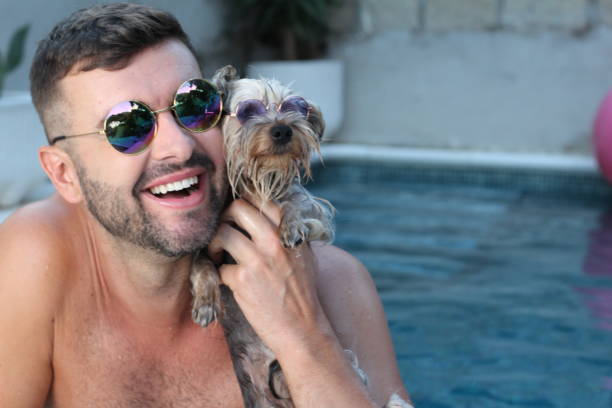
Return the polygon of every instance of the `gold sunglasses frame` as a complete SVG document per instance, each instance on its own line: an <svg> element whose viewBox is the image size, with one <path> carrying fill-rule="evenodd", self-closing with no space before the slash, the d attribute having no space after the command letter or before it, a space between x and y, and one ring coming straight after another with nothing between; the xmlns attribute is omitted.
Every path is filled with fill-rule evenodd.
<svg viewBox="0 0 612 408"><path fill-rule="evenodd" d="M111 110L116 106L122 103L134 103L144 106L153 116L154 135L149 143L150 144L157 134L158 127L157 122L157 114L172 110L176 122L183 128L191 132L202 133L211 129L217 125L224 114L223 107L223 98L222 94L212 82L203 78L192 78L181 83L174 95L173 104L165 108L157 110L153 110L150 106L143 102L136 100L131 100L120 102L112 107ZM220 109L216 119L210 127L202 130L196 130L190 129L183 124L176 113L177 101L178 92L184 84L196 80L203 81L213 87L213 88L221 98L220 103ZM51 138L49 144L52 146L59 141L71 138L93 135L106 135L107 122L111 115L110 112L105 118L102 129L95 131L85 133L70 135L62 135ZM147 148L133 153L126 153L120 152L123 154L139 154Z"/></svg>

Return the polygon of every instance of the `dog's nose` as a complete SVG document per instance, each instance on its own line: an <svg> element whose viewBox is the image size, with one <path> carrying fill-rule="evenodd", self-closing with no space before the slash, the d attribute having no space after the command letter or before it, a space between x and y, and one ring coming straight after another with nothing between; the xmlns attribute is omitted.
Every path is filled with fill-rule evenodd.
<svg viewBox="0 0 612 408"><path fill-rule="evenodd" d="M275 144L282 145L287 143L291 140L292 134L292 128L286 125L282 124L281 125L277 125L272 128L270 132L272 139Z"/></svg>

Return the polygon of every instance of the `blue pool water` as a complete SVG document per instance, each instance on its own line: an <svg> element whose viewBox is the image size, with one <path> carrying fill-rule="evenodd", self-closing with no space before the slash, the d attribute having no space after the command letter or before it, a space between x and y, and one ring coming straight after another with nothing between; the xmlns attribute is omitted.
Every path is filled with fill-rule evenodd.
<svg viewBox="0 0 612 408"><path fill-rule="evenodd" d="M390 325L402 376L417 408L561 407L584 408L612 407L612 190L596 176L587 175L483 169L426 168L326 163L325 167L316 169L310 191L331 201L338 208L336 244L358 257L370 269L380 293Z"/></svg>

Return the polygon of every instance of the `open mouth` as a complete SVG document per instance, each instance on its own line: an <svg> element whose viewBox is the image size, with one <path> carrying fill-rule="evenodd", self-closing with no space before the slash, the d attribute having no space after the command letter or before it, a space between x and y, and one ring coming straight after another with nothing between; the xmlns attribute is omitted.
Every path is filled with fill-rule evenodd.
<svg viewBox="0 0 612 408"><path fill-rule="evenodd" d="M158 198L178 198L187 197L199 189L199 176L194 176L182 180L162 185L156 186L150 189L149 192Z"/></svg>
<svg viewBox="0 0 612 408"><path fill-rule="evenodd" d="M200 204L205 197L205 182L203 173L198 175L188 176L183 179L154 186L145 190L146 194L144 196L161 205L178 209L187 209Z"/></svg>

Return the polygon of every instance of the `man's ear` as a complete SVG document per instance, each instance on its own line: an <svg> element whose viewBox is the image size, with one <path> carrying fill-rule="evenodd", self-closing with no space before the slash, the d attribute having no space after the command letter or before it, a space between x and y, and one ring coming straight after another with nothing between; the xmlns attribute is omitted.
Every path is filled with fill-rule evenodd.
<svg viewBox="0 0 612 408"><path fill-rule="evenodd" d="M82 192L81 188L74 164L71 158L65 151L53 146L44 146L39 148L39 160L43 169L53 184L59 194L67 201L71 203L79 203L82 199Z"/></svg>

